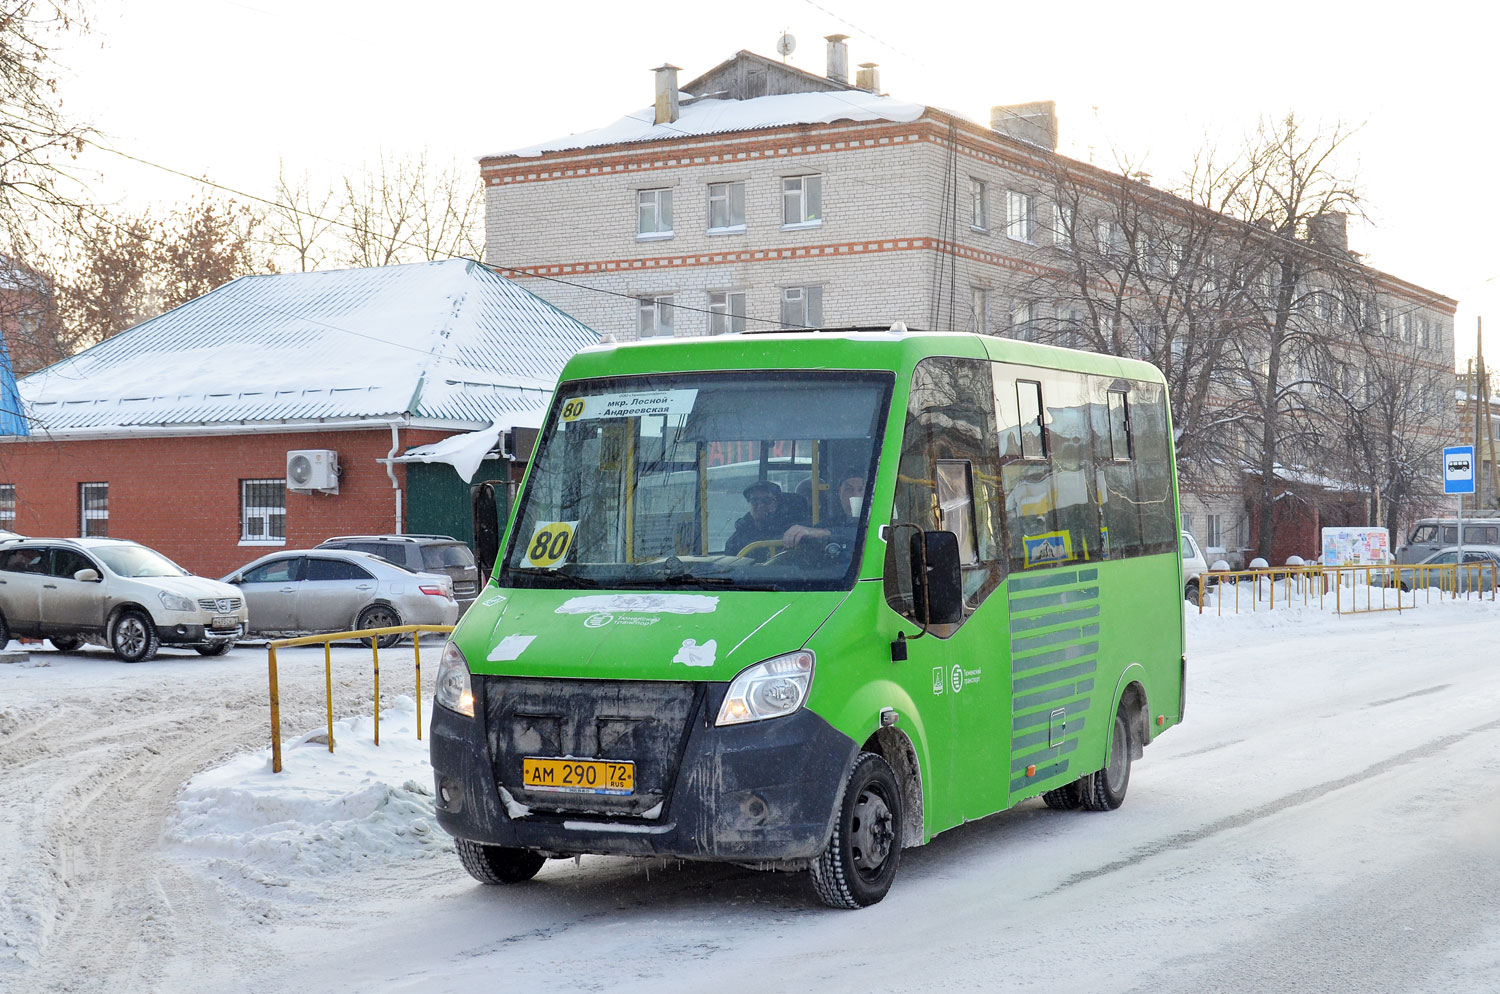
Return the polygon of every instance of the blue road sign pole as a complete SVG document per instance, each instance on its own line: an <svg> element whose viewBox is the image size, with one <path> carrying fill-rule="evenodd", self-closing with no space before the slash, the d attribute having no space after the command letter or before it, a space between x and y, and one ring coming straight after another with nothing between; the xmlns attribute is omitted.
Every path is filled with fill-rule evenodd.
<svg viewBox="0 0 1500 994"><path fill-rule="evenodd" d="M1475 463L1473 446L1446 447L1443 453L1444 475L1444 493L1456 495L1458 504L1457 522L1458 528L1457 556L1459 565L1463 564L1463 524L1462 519L1463 495L1475 493Z"/></svg>

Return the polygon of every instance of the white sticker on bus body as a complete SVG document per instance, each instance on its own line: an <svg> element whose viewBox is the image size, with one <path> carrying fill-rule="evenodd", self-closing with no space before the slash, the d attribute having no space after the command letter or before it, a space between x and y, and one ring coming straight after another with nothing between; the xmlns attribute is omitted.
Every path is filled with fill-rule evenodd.
<svg viewBox="0 0 1500 994"><path fill-rule="evenodd" d="M536 637L529 635L509 635L500 641L490 652L487 657L487 661L511 661L517 659Z"/></svg>
<svg viewBox="0 0 1500 994"><path fill-rule="evenodd" d="M717 609L718 596L681 594L608 594L583 596L571 598L556 609L555 613L592 615L598 613L686 614L713 613Z"/></svg>
<svg viewBox="0 0 1500 994"><path fill-rule="evenodd" d="M671 662L690 666L705 667L712 666L715 661L717 645L715 640L711 639L699 646L694 639L685 639Z"/></svg>

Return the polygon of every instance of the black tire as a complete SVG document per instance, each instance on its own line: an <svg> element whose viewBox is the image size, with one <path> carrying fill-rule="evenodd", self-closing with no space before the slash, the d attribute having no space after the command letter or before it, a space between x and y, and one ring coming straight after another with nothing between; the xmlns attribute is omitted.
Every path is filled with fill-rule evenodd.
<svg viewBox="0 0 1500 994"><path fill-rule="evenodd" d="M0 615L0 649L4 648L8 645L12 638L12 634L7 621L1 613Z"/></svg>
<svg viewBox="0 0 1500 994"><path fill-rule="evenodd" d="M155 656L160 646L159 637L153 622L148 615L138 609L127 609L118 615L110 629L110 644L117 658L126 663L146 662Z"/></svg>
<svg viewBox="0 0 1500 994"><path fill-rule="evenodd" d="M1076 780L1061 787L1045 792L1041 797L1048 808L1056 810L1075 810L1084 804L1081 781Z"/></svg>
<svg viewBox="0 0 1500 994"><path fill-rule="evenodd" d="M1132 756L1130 724L1123 709L1116 713L1107 764L1103 769L1081 778L1079 782L1083 806L1092 811L1115 810L1123 804L1129 784Z"/></svg>
<svg viewBox="0 0 1500 994"><path fill-rule="evenodd" d="M808 869L818 899L830 907L853 910L878 903L889 891L898 867L902 845L903 799L894 774L882 756L863 752L856 760L843 788L829 844Z"/></svg>
<svg viewBox="0 0 1500 994"><path fill-rule="evenodd" d="M356 622L356 630L399 626L403 623L398 612L388 605L376 604L368 607L362 611ZM381 636L376 640L380 648L390 648L399 643L404 636L398 633Z"/></svg>
<svg viewBox="0 0 1500 994"><path fill-rule="evenodd" d="M455 840L457 854L465 869L473 878L482 883L492 885L521 883L532 879L546 861L546 857L531 850L490 845L459 838Z"/></svg>
<svg viewBox="0 0 1500 994"><path fill-rule="evenodd" d="M229 641L224 641L208 645L196 646L195 648L198 653L204 656L213 657L225 655L233 646L235 642Z"/></svg>
<svg viewBox="0 0 1500 994"><path fill-rule="evenodd" d="M1199 604L1199 585L1196 580L1187 582L1185 589L1185 600L1191 603L1195 606Z"/></svg>
<svg viewBox="0 0 1500 994"><path fill-rule="evenodd" d="M72 652L77 650L83 645L85 640L82 637L74 635L59 635L57 636L50 636L49 639L55 649L62 652Z"/></svg>

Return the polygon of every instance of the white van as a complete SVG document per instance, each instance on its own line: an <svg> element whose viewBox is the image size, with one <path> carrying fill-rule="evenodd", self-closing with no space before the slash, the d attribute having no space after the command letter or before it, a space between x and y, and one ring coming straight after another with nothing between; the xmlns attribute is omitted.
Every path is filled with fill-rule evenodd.
<svg viewBox="0 0 1500 994"><path fill-rule="evenodd" d="M1398 548L1395 561L1400 564L1419 564L1440 550L1461 545L1466 549L1472 548L1500 554L1500 519L1491 512L1482 512L1474 518L1464 517L1461 536L1458 518L1424 518L1415 523L1405 544Z"/></svg>

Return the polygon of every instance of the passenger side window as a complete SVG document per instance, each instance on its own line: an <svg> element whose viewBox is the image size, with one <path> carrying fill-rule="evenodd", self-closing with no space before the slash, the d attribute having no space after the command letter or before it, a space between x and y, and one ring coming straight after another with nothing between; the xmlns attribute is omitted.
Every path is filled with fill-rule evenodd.
<svg viewBox="0 0 1500 994"><path fill-rule="evenodd" d="M303 579L310 581L345 581L372 580L373 576L361 566L342 560L309 558Z"/></svg>
<svg viewBox="0 0 1500 994"><path fill-rule="evenodd" d="M27 549L15 549L8 551L0 561L0 570L16 573L45 573L46 549L29 548Z"/></svg>
<svg viewBox="0 0 1500 994"><path fill-rule="evenodd" d="M243 577L243 583L270 583L291 582L296 579L298 563L301 561L300 557L291 557L264 563L246 572Z"/></svg>
<svg viewBox="0 0 1500 994"><path fill-rule="evenodd" d="M1456 525L1452 526L1443 526L1443 544L1448 545L1458 544L1458 530Z"/></svg>
<svg viewBox="0 0 1500 994"><path fill-rule="evenodd" d="M1492 545L1500 544L1500 527L1490 525L1486 526L1466 526L1465 531L1465 543Z"/></svg>
<svg viewBox="0 0 1500 994"><path fill-rule="evenodd" d="M53 577L72 579L75 573L84 569L93 569L100 572L96 564L80 553L70 549L59 548L52 550L52 559L50 572Z"/></svg>
<svg viewBox="0 0 1500 994"><path fill-rule="evenodd" d="M1414 529L1409 539L1409 544L1429 543L1436 540L1438 532L1437 526L1433 524L1420 525Z"/></svg>
<svg viewBox="0 0 1500 994"><path fill-rule="evenodd" d="M966 611L975 609L1004 578L1007 558L1003 524L1004 497L1001 493L991 366L987 361L934 358L921 361L913 373L891 520L925 529L951 531L958 535ZM893 528L888 532L885 568L885 595L891 608L914 620L910 570L911 528Z"/></svg>

